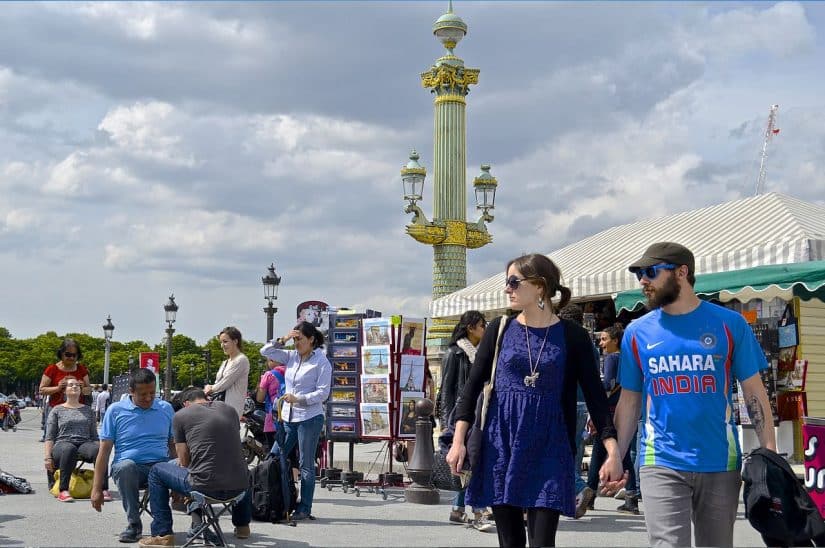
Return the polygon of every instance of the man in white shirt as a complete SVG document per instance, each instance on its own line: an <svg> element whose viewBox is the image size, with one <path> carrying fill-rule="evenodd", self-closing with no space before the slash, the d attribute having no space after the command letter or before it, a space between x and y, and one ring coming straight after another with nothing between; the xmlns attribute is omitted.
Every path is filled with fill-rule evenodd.
<svg viewBox="0 0 825 548"><path fill-rule="evenodd" d="M110 395L107 384L103 384L101 392L97 396L94 401L95 409L98 422L102 421L109 403Z"/></svg>

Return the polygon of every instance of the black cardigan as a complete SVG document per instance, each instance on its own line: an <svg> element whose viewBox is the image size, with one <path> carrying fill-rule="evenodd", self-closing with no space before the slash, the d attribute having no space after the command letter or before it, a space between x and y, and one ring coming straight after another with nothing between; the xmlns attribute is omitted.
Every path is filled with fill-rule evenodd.
<svg viewBox="0 0 825 548"><path fill-rule="evenodd" d="M581 386L591 418L602 440L617 437L611 416L608 410L607 398L601 384L598 367L593 350L593 344L586 330L577 324L562 319L567 360L565 366L562 395L562 409L572 454L576 453L576 436L582 435L576 429L577 384ZM496 318L489 323L479 346L474 363L462 394L457 403L456 419L474 423L476 403L484 385L490 378L495 347L501 318Z"/></svg>

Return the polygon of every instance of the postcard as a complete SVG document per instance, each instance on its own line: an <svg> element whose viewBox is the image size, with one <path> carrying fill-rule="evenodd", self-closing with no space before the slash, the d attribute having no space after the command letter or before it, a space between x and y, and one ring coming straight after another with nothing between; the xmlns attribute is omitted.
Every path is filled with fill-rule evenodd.
<svg viewBox="0 0 825 548"><path fill-rule="evenodd" d="M333 371L337 373L350 372L354 373L357 372L357 362L349 360L337 360L337 359L333 361Z"/></svg>
<svg viewBox="0 0 825 548"><path fill-rule="evenodd" d="M413 391L420 391L424 390L425 364L425 357L421 355L402 355L401 358L400 372L398 378L399 383L402 392Z"/></svg>
<svg viewBox="0 0 825 548"><path fill-rule="evenodd" d="M412 318L402 317L401 334L402 339L401 348L401 354L418 355L423 355L424 351L425 331L425 320L422 318Z"/></svg>
<svg viewBox="0 0 825 548"><path fill-rule="evenodd" d="M387 345L381 345L379 346L366 346L362 347L362 373L368 375L389 375L390 353L390 347Z"/></svg>
<svg viewBox="0 0 825 548"><path fill-rule="evenodd" d="M390 334L391 330L390 325L391 321L390 318L380 318L366 318L362 321L365 345L390 345Z"/></svg>
<svg viewBox="0 0 825 548"><path fill-rule="evenodd" d="M357 331L335 331L333 334L333 343L358 343L358 335Z"/></svg>
<svg viewBox="0 0 825 548"><path fill-rule="evenodd" d="M337 346L337 345L333 347L333 358L346 358L350 357L353 358L358 356L358 346L354 345L343 345Z"/></svg>
<svg viewBox="0 0 825 548"><path fill-rule="evenodd" d="M330 398L332 402L347 402L354 403L356 400L356 393L355 388L332 388Z"/></svg>
<svg viewBox="0 0 825 548"><path fill-rule="evenodd" d="M354 418L356 415L356 407L350 405L336 404L330 404L330 415L333 419L338 417L349 418Z"/></svg>
<svg viewBox="0 0 825 548"><path fill-rule="evenodd" d="M350 433L354 434L356 427L356 420L342 420L332 419L330 422L331 428L331 432L336 433Z"/></svg>
<svg viewBox="0 0 825 548"><path fill-rule="evenodd" d="M362 403L360 407L361 419L361 427L362 437L389 437L391 434L390 429L389 404Z"/></svg>
<svg viewBox="0 0 825 548"><path fill-rule="evenodd" d="M399 426L398 433L399 437L414 438L415 434L416 413L415 408L416 402L424 397L424 392L401 392L401 403L399 417Z"/></svg>
<svg viewBox="0 0 825 548"><path fill-rule="evenodd" d="M335 328L357 328L359 319L356 317L343 316L339 316L335 318Z"/></svg>
<svg viewBox="0 0 825 548"><path fill-rule="evenodd" d="M361 375L361 403L389 403L390 399L389 386L389 375Z"/></svg>
<svg viewBox="0 0 825 548"><path fill-rule="evenodd" d="M357 379L355 376L341 375L333 375L333 386L355 387L357 383Z"/></svg>

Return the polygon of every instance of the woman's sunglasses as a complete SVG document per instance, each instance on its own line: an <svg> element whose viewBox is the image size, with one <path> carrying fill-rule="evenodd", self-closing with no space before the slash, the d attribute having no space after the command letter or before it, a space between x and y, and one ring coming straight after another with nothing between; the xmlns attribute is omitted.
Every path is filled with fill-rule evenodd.
<svg viewBox="0 0 825 548"><path fill-rule="evenodd" d="M521 283L528 280L535 279L534 277L522 278L521 279L511 274L505 281L505 286L510 289L514 291L518 289Z"/></svg>
<svg viewBox="0 0 825 548"><path fill-rule="evenodd" d="M638 280L641 281L644 276L650 280L655 279L658 275L660 270L673 270L677 268L677 265L671 264L659 264L648 267L639 269L634 272Z"/></svg>
<svg viewBox="0 0 825 548"><path fill-rule="evenodd" d="M61 356L69 358L73 358L77 357L77 354L72 352L63 352Z"/></svg>

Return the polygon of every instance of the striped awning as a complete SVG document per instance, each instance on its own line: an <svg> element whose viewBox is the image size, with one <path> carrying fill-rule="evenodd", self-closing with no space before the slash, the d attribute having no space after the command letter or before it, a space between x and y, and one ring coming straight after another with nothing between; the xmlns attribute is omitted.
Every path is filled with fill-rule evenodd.
<svg viewBox="0 0 825 548"><path fill-rule="evenodd" d="M614 227L547 254L562 270L564 284L571 289L574 300L608 297L638 287L638 281L626 268L652 243L658 241L676 241L690 248L696 256L696 274L739 270L763 265L796 263L825 259L825 207L777 193L770 193L676 214ZM430 308L431 317L455 317L467 310L493 311L507 308L508 304L504 290L503 264L502 271L491 277L432 302Z"/></svg>

